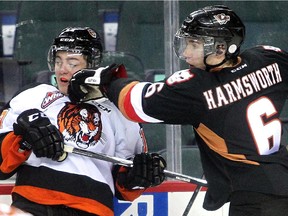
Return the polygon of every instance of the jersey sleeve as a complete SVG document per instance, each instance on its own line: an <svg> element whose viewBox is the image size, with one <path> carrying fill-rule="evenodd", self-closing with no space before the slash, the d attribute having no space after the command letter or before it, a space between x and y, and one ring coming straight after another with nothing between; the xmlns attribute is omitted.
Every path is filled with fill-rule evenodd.
<svg viewBox="0 0 288 216"><path fill-rule="evenodd" d="M0 117L0 145L1 149L0 156L1 154L0 167L0 174L1 178L6 179L10 177L15 173L17 168L25 161L26 161L29 156L31 151L30 152L26 151L19 151L20 143L22 139L22 137L18 135L15 135L13 131L13 124L16 120L17 116L17 111L7 107L7 109L3 110Z"/></svg>
<svg viewBox="0 0 288 216"><path fill-rule="evenodd" d="M1 141L1 159L0 172L1 170L0 176L5 176L5 174L9 177L13 175L18 167L24 162L26 161L29 156L31 152L32 151L19 151L19 143L21 142L22 138L21 136L13 134L15 132L11 132L4 136L4 137Z"/></svg>
<svg viewBox="0 0 288 216"><path fill-rule="evenodd" d="M119 184L119 179L127 178L125 177L127 176L126 174L130 168L129 168L122 166L116 165L113 170L113 175L115 179L115 195L117 199L121 200L132 201L139 197L145 190L146 189L128 189L123 186Z"/></svg>
<svg viewBox="0 0 288 216"><path fill-rule="evenodd" d="M199 80L200 77L196 75L188 69L176 72L162 82L151 83L134 81L130 79L118 79L113 82L109 88L108 96L118 107L125 117L133 121L140 122L178 124L182 124L194 122L197 122L197 116L202 113L203 107L203 97L201 92L201 88ZM182 113L191 113L191 116L186 116Z"/></svg>
<svg viewBox="0 0 288 216"><path fill-rule="evenodd" d="M131 121L124 117L120 111L112 104L116 108L113 111L113 116L112 116L115 133L116 144L115 147L115 156L121 158L127 159L131 159L137 154L148 151L148 148L146 142L144 133L140 124ZM127 189L120 184L119 183L119 179L123 180L123 178L126 178L126 174L130 168L122 166L117 165L114 166L112 174L113 174L115 190L115 195L119 200L133 201L143 193L145 189Z"/></svg>
<svg viewBox="0 0 288 216"><path fill-rule="evenodd" d="M18 151L20 146L19 144L22 139L22 137L14 134L13 129L13 125L16 121L16 120L20 113L36 105L29 102L27 102L27 98L31 98L32 93L33 93L31 89L24 88L23 91L19 91L5 106L5 108L2 112L0 116L0 148L1 146L0 174L1 178L8 178L14 174L16 170L21 164L27 160L31 153L31 151Z"/></svg>

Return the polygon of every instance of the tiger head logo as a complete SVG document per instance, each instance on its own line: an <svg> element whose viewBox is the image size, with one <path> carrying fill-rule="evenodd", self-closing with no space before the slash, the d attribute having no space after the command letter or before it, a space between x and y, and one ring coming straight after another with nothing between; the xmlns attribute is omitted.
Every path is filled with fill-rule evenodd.
<svg viewBox="0 0 288 216"><path fill-rule="evenodd" d="M100 138L102 130L101 114L96 107L89 104L81 104L77 105L75 104L67 103L61 110L58 115L58 123L60 132L63 134L65 141L71 141L75 142L78 147L86 149L90 146L94 146Z"/></svg>

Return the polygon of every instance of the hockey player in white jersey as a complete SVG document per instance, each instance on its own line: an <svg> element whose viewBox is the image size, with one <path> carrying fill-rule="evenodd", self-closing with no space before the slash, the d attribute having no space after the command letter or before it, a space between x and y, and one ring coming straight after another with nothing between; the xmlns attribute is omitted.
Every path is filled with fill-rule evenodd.
<svg viewBox="0 0 288 216"><path fill-rule="evenodd" d="M101 61L102 49L100 37L96 31L88 27L82 28L65 28L54 41L48 53L48 61L50 70L55 72L57 87L45 84L36 84L18 93L5 105L0 118L0 139L1 143L0 172L0 179L6 179L17 173L16 182L12 192L13 206L37 216L71 215L86 216L90 215L113 216L113 196L126 200L133 200L142 194L146 188L161 184L164 180L165 160L156 153L147 153L140 134L141 129L139 125L124 118L117 108L107 99L103 100L101 94L94 98L89 98L89 102L77 103L72 103L67 94L69 81L74 73L80 69L98 67ZM134 158L133 168L127 168L103 161L72 154L62 157L64 152L63 148L64 144L91 151L127 159Z"/></svg>

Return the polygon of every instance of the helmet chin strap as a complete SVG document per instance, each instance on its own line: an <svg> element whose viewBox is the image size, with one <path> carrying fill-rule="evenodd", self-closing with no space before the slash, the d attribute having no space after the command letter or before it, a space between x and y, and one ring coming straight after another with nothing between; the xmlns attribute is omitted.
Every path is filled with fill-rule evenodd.
<svg viewBox="0 0 288 216"><path fill-rule="evenodd" d="M215 65L210 65L206 63L206 60L209 55L206 55L204 58L204 63L206 67L206 71L210 71L212 69L216 67L218 67L225 63L227 60L225 55L225 57L222 62L219 63Z"/></svg>

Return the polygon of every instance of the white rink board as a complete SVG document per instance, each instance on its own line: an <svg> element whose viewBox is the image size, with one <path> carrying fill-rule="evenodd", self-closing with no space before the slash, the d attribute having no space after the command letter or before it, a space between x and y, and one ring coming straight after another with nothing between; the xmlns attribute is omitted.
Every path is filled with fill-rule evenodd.
<svg viewBox="0 0 288 216"><path fill-rule="evenodd" d="M11 196L9 195L0 195L0 203L5 204L6 204L10 205L11 203ZM0 192L1 194L1 189Z"/></svg>
<svg viewBox="0 0 288 216"><path fill-rule="evenodd" d="M195 189L195 185L187 183L171 181L167 181L160 186L153 188L151 188L137 199L132 202L123 201L115 200L115 216L182 216L193 194L193 190ZM189 212L188 216L228 216L229 204L226 204L221 208L216 211L209 211L205 210L202 206L204 199L206 188L205 188L199 192Z"/></svg>
<svg viewBox="0 0 288 216"><path fill-rule="evenodd" d="M116 200L115 211L115 216L182 216L191 197L193 193L191 192L163 192L159 193L158 192L154 193L146 193L141 196L133 202L121 201ZM216 211L207 211L201 207L205 196L205 191L201 191L197 196L189 212L188 216L228 216L228 212L229 204L226 204L221 208ZM163 201L161 196L164 196ZM167 201L165 198L167 195Z"/></svg>
<svg viewBox="0 0 288 216"><path fill-rule="evenodd" d="M191 192L172 192L170 193L169 194L168 215L169 216L174 216L178 215L182 216L187 206L189 201L191 198L193 193ZM204 200L205 192L203 191L204 192L199 192L190 210L188 215L191 216L228 216L229 204L224 204L226 205L216 211L208 211L202 208L202 205Z"/></svg>
<svg viewBox="0 0 288 216"><path fill-rule="evenodd" d="M189 201L193 194L193 190L195 189L195 185L192 184L172 181L167 181L159 186L154 188L150 188L143 194L137 199L132 202L118 200L114 198L115 212L115 216L182 216L187 206ZM202 206L205 194L205 189L199 192L189 212L188 216L228 216L229 204L226 204L221 208L216 211L206 211ZM4 190L1 190L1 183L0 186L0 203L11 205L11 196L7 192L3 193Z"/></svg>

